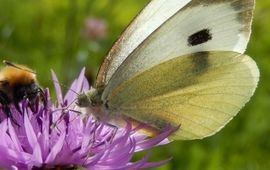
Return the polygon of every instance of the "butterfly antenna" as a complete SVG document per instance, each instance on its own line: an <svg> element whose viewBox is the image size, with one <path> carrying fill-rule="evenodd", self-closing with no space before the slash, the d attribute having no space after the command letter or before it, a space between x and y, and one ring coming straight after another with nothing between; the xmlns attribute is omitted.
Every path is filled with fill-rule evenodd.
<svg viewBox="0 0 270 170"><path fill-rule="evenodd" d="M3 60L3 63L8 66L13 67L20 70L26 71L31 73L35 74L37 73L31 70L20 67L17 65L9 61L5 60Z"/></svg>
<svg viewBox="0 0 270 170"><path fill-rule="evenodd" d="M82 112L71 109L66 109L68 110L64 110L65 113L61 115L60 116L56 121L52 123L52 127L55 128L53 127L57 127L57 124L62 121L63 117L68 113L66 112L72 112L77 113L77 116L73 119L70 121L68 122L71 122L77 119L80 114L81 116Z"/></svg>
<svg viewBox="0 0 270 170"><path fill-rule="evenodd" d="M63 87L67 90L69 90L77 95L79 95L79 93L65 85L56 80L50 80L54 83L55 83L59 84L62 88Z"/></svg>
<svg viewBox="0 0 270 170"><path fill-rule="evenodd" d="M61 111L62 109L63 113L64 114L60 115L60 116L53 124L54 128L58 122L61 121L61 120L65 115L68 111L71 111L75 113L82 114L82 112L71 109L68 108L78 99L74 99L70 104L61 108L57 109L51 112L53 113L59 111Z"/></svg>
<svg viewBox="0 0 270 170"><path fill-rule="evenodd" d="M53 111L52 112L52 113L62 110L71 110L69 109L68 109L72 104L76 102L77 98L75 98L71 103L66 106L62 107L63 108L56 109Z"/></svg>

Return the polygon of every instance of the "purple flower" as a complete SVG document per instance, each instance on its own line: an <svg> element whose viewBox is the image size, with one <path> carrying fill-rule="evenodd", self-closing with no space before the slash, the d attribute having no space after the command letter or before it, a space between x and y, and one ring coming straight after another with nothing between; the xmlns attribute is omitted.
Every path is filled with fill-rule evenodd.
<svg viewBox="0 0 270 170"><path fill-rule="evenodd" d="M97 40L105 38L107 34L107 24L106 20L99 18L87 17L89 18L86 18L84 26L83 33L82 35L86 38L90 39L91 40Z"/></svg>
<svg viewBox="0 0 270 170"><path fill-rule="evenodd" d="M153 138L147 138L145 135L139 134L128 122L125 128L114 128L93 119L88 114L78 114L82 112L77 106L73 104L77 96L74 92L79 92L89 89L89 85L84 76L84 68L79 77L72 83L71 87L74 91L68 91L64 98L62 95L61 89L54 73L52 73L56 92L57 104L51 104L48 88L45 91L45 99L48 106L44 106L41 102L38 106L37 112L33 113L27 106L27 101L23 101L20 106L24 114L21 114L11 105L12 114L19 126L13 123L9 118L5 118L4 113L0 110L1 119L0 128L0 168L11 169L50 169L54 168L63 169L74 169L81 167L88 169L139 169L159 166L169 161L169 159L161 162L148 162L149 154L148 154L140 160L135 162L131 162L134 153L151 148L155 146L168 143L167 137L173 130L169 129L158 136Z"/></svg>

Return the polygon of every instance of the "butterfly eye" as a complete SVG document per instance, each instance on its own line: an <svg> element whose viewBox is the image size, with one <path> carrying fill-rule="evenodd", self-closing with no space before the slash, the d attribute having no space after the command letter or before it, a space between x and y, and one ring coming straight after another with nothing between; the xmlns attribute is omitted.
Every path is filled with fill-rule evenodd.
<svg viewBox="0 0 270 170"><path fill-rule="evenodd" d="M86 93L81 93L78 97L76 103L79 107L87 107L91 105L91 102L88 98Z"/></svg>

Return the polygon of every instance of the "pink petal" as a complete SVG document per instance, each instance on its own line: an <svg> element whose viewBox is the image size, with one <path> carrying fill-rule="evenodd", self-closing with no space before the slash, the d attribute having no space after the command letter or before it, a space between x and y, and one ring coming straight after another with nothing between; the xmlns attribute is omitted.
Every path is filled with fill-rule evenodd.
<svg viewBox="0 0 270 170"><path fill-rule="evenodd" d="M18 138L17 139L17 135L16 132L15 132L10 120L9 118L8 120L8 126L9 134L11 138L11 139L13 142L13 144L18 151L23 151Z"/></svg>
<svg viewBox="0 0 270 170"><path fill-rule="evenodd" d="M58 104L62 104L63 102L63 98L60 84L54 71L52 69L51 72L52 79L54 83L53 82L55 89L55 93L57 98Z"/></svg>
<svg viewBox="0 0 270 170"><path fill-rule="evenodd" d="M47 157L45 161L45 163L50 164L51 162L52 164L55 159L57 155L58 155L62 148L64 143L65 137L66 136L65 132L63 132L56 143L51 150L51 151Z"/></svg>
<svg viewBox="0 0 270 170"><path fill-rule="evenodd" d="M37 137L31 124L27 114L25 114L24 118L25 130L26 134L29 144L32 148L33 150L33 154L35 161L35 162L40 163L42 163L42 158L41 149L37 139Z"/></svg>

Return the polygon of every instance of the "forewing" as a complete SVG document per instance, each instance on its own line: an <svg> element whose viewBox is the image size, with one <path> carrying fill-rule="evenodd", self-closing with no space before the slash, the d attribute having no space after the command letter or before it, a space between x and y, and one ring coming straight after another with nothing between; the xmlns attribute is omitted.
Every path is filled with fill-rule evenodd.
<svg viewBox="0 0 270 170"><path fill-rule="evenodd" d="M248 56L233 52L200 52L175 58L154 67L129 79L114 89L108 98L108 108L111 113L121 114L154 127L158 129L162 129L167 126L181 126L174 136L175 139L197 139L212 135L218 131L233 118L248 101L255 91L259 77L259 72L256 63Z"/></svg>
<svg viewBox="0 0 270 170"><path fill-rule="evenodd" d="M126 58L114 73L104 91L103 98L105 100L109 94L115 87L120 85L124 81L158 64L176 57L201 51L234 51L242 54L245 50L250 36L250 28L254 4L254 0L193 0L175 14L153 32Z"/></svg>
<svg viewBox="0 0 270 170"><path fill-rule="evenodd" d="M120 65L134 50L136 48L151 34L167 20L177 12L189 2L192 0L152 0L141 12L127 28L123 33L119 39L115 43L105 59L99 71L96 84L97 87L101 87L107 84L112 75Z"/></svg>

